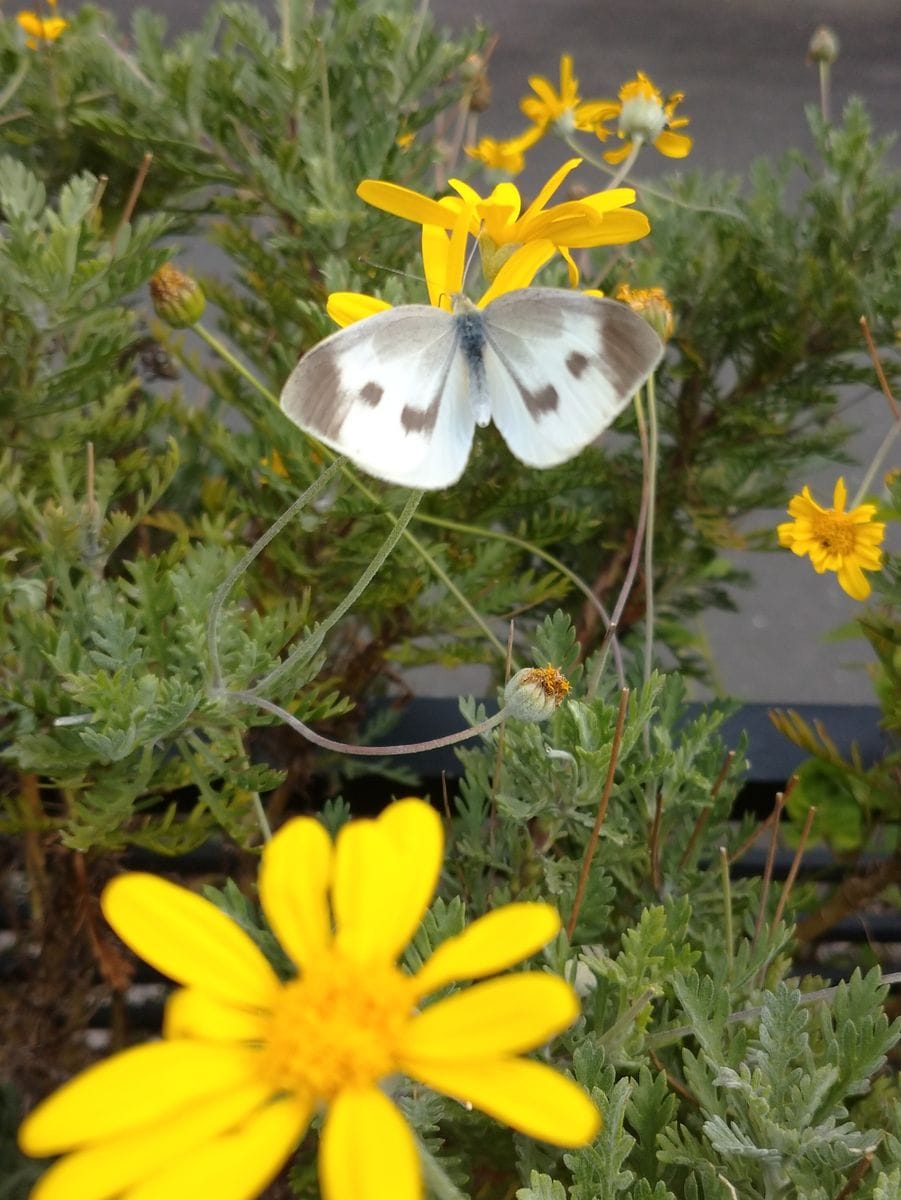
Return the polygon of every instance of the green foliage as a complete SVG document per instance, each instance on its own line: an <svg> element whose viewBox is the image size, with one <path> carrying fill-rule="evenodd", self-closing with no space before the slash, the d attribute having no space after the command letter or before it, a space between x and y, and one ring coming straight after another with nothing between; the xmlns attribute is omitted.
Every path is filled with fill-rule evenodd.
<svg viewBox="0 0 901 1200"><path fill-rule="evenodd" d="M397 688L400 667L504 662L497 631L515 617L514 660L564 671L572 690L544 725L507 720L458 754L465 774L449 810L447 856L439 892L402 958L411 973L469 922L511 900L551 900L565 924L538 963L571 979L583 1002L580 1021L540 1052L594 1095L605 1123L593 1145L569 1152L500 1129L477 1111L399 1081L395 1099L424 1146L431 1191L538 1200L833 1200L862 1164L856 1200L886 1200L899 1192L897 1083L885 1068L899 1031L883 1013L886 988L876 970L818 994L792 976L793 934L757 881L730 881L718 855L737 855L749 831L729 819L744 766L743 747L723 744L724 703L687 717L683 676L645 668L641 651L649 581L639 574L610 647L599 602L612 611L629 569L647 476L634 415L623 415L614 442L546 472L523 470L492 430L480 431L467 472L452 494L429 493L389 550L410 497L331 461L287 422L273 400L298 355L330 330L324 300L335 289L361 289L395 304L422 298L406 277L419 271L418 232L358 201L358 181L377 176L429 194L454 171L444 134L467 116L482 33L448 38L414 0L283 0L279 29L253 5L221 0L194 31L169 39L160 15L137 10L126 33L99 7L65 13L70 27L36 54L13 19L0 21L0 829L30 890L29 962L42 964L46 934L62 920L109 973L111 951L95 931L96 894L122 850L181 854L216 836L256 855L265 817L315 807L332 836L352 815L342 791L364 768L333 749L386 731L368 703ZM846 453L838 396L846 385L873 385L857 322L865 311L879 346L893 345L901 292L896 208L901 186L856 101L833 128L811 115L815 153L754 166L747 181L685 174L665 197L639 194L655 232L630 250L635 281L664 285L676 311L676 331L654 385L661 437L654 550L655 640L687 674L704 672L692 620L742 580L722 551L774 545L773 531L751 526L815 460ZM826 731L784 723L813 756L788 804L820 807L818 831L840 849L865 850L898 818L898 746L873 766L836 754ZM186 235L219 248L227 269L202 283L218 325L173 333L153 317L144 288ZM890 738L901 732L898 559L889 555L859 628L878 656L875 680ZM284 979L294 970L248 892L231 879L204 892L253 938ZM37 1173L0 1136L0 1194L19 1195ZM612 292L622 267L585 253L586 278ZM297 1196L319 1194L308 1156L290 1170ZM408 763L366 761L394 784L413 788ZM307 490L311 493L274 540L245 552ZM334 739L320 753L296 731L299 722ZM139 194L129 199L145 151L154 159ZM13 1092L3 1088L0 1125L12 1129ZM901 513L901 479L894 477L886 519ZM42 990L25 987L17 1005L28 1017ZM471 723L487 714L471 699L461 705Z"/></svg>

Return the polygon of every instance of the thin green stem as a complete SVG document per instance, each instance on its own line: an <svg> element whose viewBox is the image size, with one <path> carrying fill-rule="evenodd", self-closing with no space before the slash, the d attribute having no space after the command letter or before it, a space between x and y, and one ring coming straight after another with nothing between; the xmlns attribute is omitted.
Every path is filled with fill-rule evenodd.
<svg viewBox="0 0 901 1200"><path fill-rule="evenodd" d="M218 691L222 686L222 675L218 644L219 624L222 608L233 587L255 559L296 515L329 484L345 460L337 459L318 477L261 536L245 553L217 589L210 606L207 628L208 653L211 666L211 683L213 691Z"/></svg>
<svg viewBox="0 0 901 1200"><path fill-rule="evenodd" d="M861 503L864 496L868 494L873 480L877 473L881 468L894 443L901 433L901 421L895 421L877 450L858 488L850 507L854 508Z"/></svg>
<svg viewBox="0 0 901 1200"><path fill-rule="evenodd" d="M417 1146L422 1166L424 1180L428 1194L438 1200L466 1200L466 1196L453 1183L439 1162L428 1148L417 1137Z"/></svg>
<svg viewBox="0 0 901 1200"><path fill-rule="evenodd" d="M198 322L191 329L220 357L226 362L256 390L265 398L277 406L279 402L277 396L267 388L260 381L217 337L204 327L202 323Z"/></svg>
<svg viewBox="0 0 901 1200"><path fill-rule="evenodd" d="M481 616L470 603L453 581L417 538L407 528L403 536L461 607L474 622L503 660L506 653L504 647ZM255 377L252 372L241 363L222 342L205 328L200 322L191 327L206 343L265 398L278 406L278 398ZM340 470L356 489L368 499L377 509L382 507L380 500L349 468L346 459L342 458L338 460ZM398 519L392 514L383 510L387 519L393 523ZM334 457L326 447L321 447L324 454Z"/></svg>
<svg viewBox="0 0 901 1200"><path fill-rule="evenodd" d="M383 746L371 746L340 742L321 735L280 706L250 691L230 690L223 694L229 699L242 701L276 716L293 730L318 747L341 754L366 757L386 757L422 753L456 744L490 731L509 715L506 706L487 719L464 730L418 743L407 743Z"/></svg>
<svg viewBox="0 0 901 1200"><path fill-rule="evenodd" d="M650 472L648 434L640 392L634 396L634 403L642 456L643 470L642 488L634 540L629 564L616 605L610 619L610 630L616 631L635 579L644 539L648 513L649 493L649 476ZM597 691L606 660L606 638L602 651L598 657L586 686L586 694L589 699L593 698Z"/></svg>
<svg viewBox="0 0 901 1200"><path fill-rule="evenodd" d="M830 63L824 59L820 59L818 64L819 70L819 82L821 113L824 124L829 124L830 120Z"/></svg>
<svg viewBox="0 0 901 1200"><path fill-rule="evenodd" d="M723 216L749 223L749 218L739 211L715 205L701 205L680 199L664 189L658 188L644 181L633 179L628 182L636 191L653 196L675 206L692 212L707 213ZM600 172L609 175L615 180L619 174L599 156L586 149L577 142L571 133L565 137L566 144L581 158ZM608 184L608 188L613 184Z"/></svg>
<svg viewBox="0 0 901 1200"><path fill-rule="evenodd" d="M292 70L294 66L294 44L292 24L292 6L293 0L277 0L277 5L280 21L280 31L282 60L284 67L288 70Z"/></svg>
<svg viewBox="0 0 901 1200"><path fill-rule="evenodd" d="M646 528L644 542L645 596L645 627L643 677L645 684L650 678L653 667L653 654L655 627L654 568L654 556L656 489L659 446L659 439L654 374L647 381L648 427L647 491L648 495Z"/></svg>
<svg viewBox="0 0 901 1200"><path fill-rule="evenodd" d="M734 961L734 939L730 874L728 853L725 847L719 847L724 919L724 936L727 961L727 979L731 981L732 977Z"/></svg>
<svg viewBox="0 0 901 1200"><path fill-rule="evenodd" d="M558 558L531 541L505 531L492 529L425 514L417 513L415 521L473 535L479 538L490 538L514 545L541 559L562 575L584 596L600 615L606 630L611 627L611 619L604 606L586 582ZM613 644L619 687L625 687L624 665L619 644L614 640Z"/></svg>
<svg viewBox="0 0 901 1200"><path fill-rule="evenodd" d="M645 142L643 137L636 135L633 139L629 153L611 179L605 190L612 190L620 186L627 177L635 163Z"/></svg>
<svg viewBox="0 0 901 1200"><path fill-rule="evenodd" d="M367 588L403 535L423 496L423 491L413 491L410 496L400 516L395 521L390 533L353 587L327 617L277 666L254 687L254 692L263 693L272 687L300 661L308 661L319 649L328 633L352 606Z"/></svg>
<svg viewBox="0 0 901 1200"><path fill-rule="evenodd" d="M318 38L317 43L321 93L322 99L323 136L324 153L326 164L326 177L334 187L337 182L335 162L331 104L328 76L328 66L323 42Z"/></svg>
<svg viewBox="0 0 901 1200"><path fill-rule="evenodd" d="M0 111L4 108L15 94L25 79L30 69L31 59L27 56L22 59L18 68L10 78L0 92Z"/></svg>

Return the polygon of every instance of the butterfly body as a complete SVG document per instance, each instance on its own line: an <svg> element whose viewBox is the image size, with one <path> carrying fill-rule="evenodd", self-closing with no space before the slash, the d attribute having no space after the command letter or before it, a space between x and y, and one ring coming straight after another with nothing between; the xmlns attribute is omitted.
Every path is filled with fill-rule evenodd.
<svg viewBox="0 0 901 1200"><path fill-rule="evenodd" d="M433 489L449 486L462 475L476 428L494 422L514 455L529 466L549 467L569 459L610 425L662 356L662 344L647 324L622 304L561 289L531 288L504 294L481 310L462 297L455 298L454 311L416 304L386 310L331 335L301 358L282 391L281 406L292 421L378 478L411 487Z"/></svg>

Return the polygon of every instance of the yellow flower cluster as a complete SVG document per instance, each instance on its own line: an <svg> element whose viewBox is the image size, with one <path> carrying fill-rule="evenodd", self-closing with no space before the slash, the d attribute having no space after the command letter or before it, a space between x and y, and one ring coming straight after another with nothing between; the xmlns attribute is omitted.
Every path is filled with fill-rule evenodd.
<svg viewBox="0 0 901 1200"><path fill-rule="evenodd" d="M691 137L677 131L688 124L688 118L675 116L676 109L684 97L680 92L666 98L642 71L621 87L617 100L585 100L581 98L570 54L561 58L559 89L541 75L529 79L533 94L521 100L520 108L531 124L524 132L511 139L501 140L485 137L477 145L466 148L467 154L488 167L514 175L524 168L526 151L553 128L566 138L575 132L592 133L603 142L614 132L624 143L621 147L605 152L604 159L612 164L621 162L644 144L652 144L660 153L673 158L684 158L692 147ZM608 130L606 122L618 121L615 131Z"/></svg>
<svg viewBox="0 0 901 1200"><path fill-rule="evenodd" d="M68 26L69 22L57 15L42 17L31 9L17 13L16 21L26 34L26 45L31 49L38 49L41 45L55 41ZM48 5L51 10L56 10L57 0L47 0Z"/></svg>
<svg viewBox="0 0 901 1200"><path fill-rule="evenodd" d="M504 293L529 286L540 269L558 252L567 264L571 287L579 283L579 270L570 251L594 246L629 243L647 235L651 227L646 216L631 207L636 195L632 188L614 188L555 205L549 201L581 159L573 158L557 170L526 207L517 188L509 182L499 184L485 198L464 181L453 179L448 183L453 193L437 200L394 183L365 179L356 192L366 203L422 227L421 242L424 271L431 305L452 311L454 296L462 293L469 237L476 237L483 270L488 286L476 303L480 308ZM390 307L385 301L359 293L341 292L329 295L327 312L342 327Z"/></svg>

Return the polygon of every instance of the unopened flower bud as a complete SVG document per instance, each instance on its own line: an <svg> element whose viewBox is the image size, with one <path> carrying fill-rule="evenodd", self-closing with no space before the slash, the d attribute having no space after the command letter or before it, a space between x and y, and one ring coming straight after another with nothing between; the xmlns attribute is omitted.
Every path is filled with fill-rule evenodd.
<svg viewBox="0 0 901 1200"><path fill-rule="evenodd" d="M487 55L473 53L466 58L461 69L461 73L466 83L469 94L469 107L471 112L480 113L486 111L490 105L492 94L491 84L488 78L487 69Z"/></svg>
<svg viewBox="0 0 901 1200"><path fill-rule="evenodd" d="M839 53L840 45L839 39L833 30L827 26L821 25L814 32L809 42L807 57L809 62L831 64L836 61Z"/></svg>
<svg viewBox="0 0 901 1200"><path fill-rule="evenodd" d="M674 320L672 306L663 289L657 287L632 289L627 283L620 283L616 289L613 297L629 306L634 312L645 320L664 342L669 340L674 330Z"/></svg>
<svg viewBox="0 0 901 1200"><path fill-rule="evenodd" d="M567 695L570 689L569 683L561 672L549 664L546 668L529 668L521 670L508 681L504 693L504 704L511 717L525 721L540 722L549 718Z"/></svg>
<svg viewBox="0 0 901 1200"><path fill-rule="evenodd" d="M184 328L194 325L201 317L205 308L205 297L202 289L196 281L170 264L165 264L155 272L150 281L149 285L155 313L173 328Z"/></svg>

